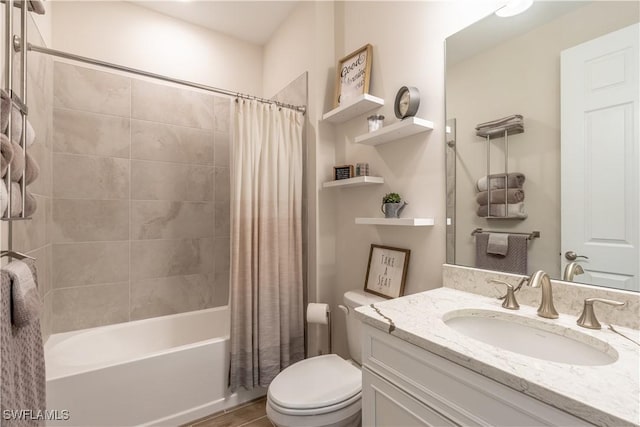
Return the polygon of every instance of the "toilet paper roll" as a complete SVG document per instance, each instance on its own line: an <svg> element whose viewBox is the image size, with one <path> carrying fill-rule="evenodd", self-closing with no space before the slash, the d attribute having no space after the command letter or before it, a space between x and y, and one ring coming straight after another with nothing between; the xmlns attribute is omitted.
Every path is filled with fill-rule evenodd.
<svg viewBox="0 0 640 427"><path fill-rule="evenodd" d="M328 321L328 315L327 315L330 311L329 305L322 303L309 303L307 307L307 311L306 316L308 323L323 324L327 325Z"/></svg>

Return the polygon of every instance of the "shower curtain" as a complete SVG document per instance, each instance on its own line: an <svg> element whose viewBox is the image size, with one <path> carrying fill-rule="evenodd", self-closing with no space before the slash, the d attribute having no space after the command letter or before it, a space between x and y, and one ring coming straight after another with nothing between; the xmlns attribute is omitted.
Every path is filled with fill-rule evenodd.
<svg viewBox="0 0 640 427"><path fill-rule="evenodd" d="M282 369L304 358L303 287L302 260L302 113L254 101L240 101L236 102L234 130L232 177L231 264L231 337L230 389L234 391L239 387L250 389L256 386L266 387Z"/></svg>

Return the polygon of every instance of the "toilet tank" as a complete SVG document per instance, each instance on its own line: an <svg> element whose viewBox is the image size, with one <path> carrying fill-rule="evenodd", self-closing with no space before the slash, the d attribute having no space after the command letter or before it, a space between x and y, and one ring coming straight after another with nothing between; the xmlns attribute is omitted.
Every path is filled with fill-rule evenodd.
<svg viewBox="0 0 640 427"><path fill-rule="evenodd" d="M354 309L361 306L385 301L384 298L362 291L349 291L344 294L344 304L347 306L348 310L346 317L347 337L350 357L359 364L362 364L361 350L361 340L362 324L355 314Z"/></svg>

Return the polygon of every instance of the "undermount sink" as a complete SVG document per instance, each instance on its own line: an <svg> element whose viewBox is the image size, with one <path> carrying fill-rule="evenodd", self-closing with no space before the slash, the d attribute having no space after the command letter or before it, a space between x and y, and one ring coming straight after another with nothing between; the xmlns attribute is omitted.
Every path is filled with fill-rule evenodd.
<svg viewBox="0 0 640 427"><path fill-rule="evenodd" d="M591 336L560 325L540 321L521 316L494 311L465 309L448 312L442 317L445 324L458 332L476 340L513 352L538 359L575 365L605 365L615 362L618 358L618 353L606 343Z"/></svg>

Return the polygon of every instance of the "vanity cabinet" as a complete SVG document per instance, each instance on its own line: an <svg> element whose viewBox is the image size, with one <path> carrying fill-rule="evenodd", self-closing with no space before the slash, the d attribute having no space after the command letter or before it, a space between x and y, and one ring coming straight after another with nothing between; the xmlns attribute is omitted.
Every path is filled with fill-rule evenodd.
<svg viewBox="0 0 640 427"><path fill-rule="evenodd" d="M362 406L364 427L436 426L588 426L592 424L515 390L448 360L368 325L364 325L363 348L363 385Z"/></svg>

